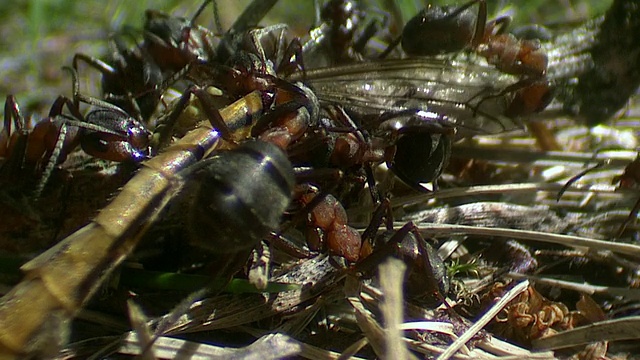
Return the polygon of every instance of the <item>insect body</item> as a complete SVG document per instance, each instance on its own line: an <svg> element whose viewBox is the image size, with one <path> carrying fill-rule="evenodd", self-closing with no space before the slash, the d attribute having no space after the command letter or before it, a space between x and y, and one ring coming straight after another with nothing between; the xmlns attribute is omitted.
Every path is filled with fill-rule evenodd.
<svg viewBox="0 0 640 360"><path fill-rule="evenodd" d="M450 143L449 137L456 131L459 137L477 134L495 134L521 128L519 118L541 109L548 103L550 94L547 87L535 88L537 93L531 94L531 88L521 88L517 77L502 72L492 67L459 61L424 58L414 59L388 60L305 71L305 77L323 106L340 106L351 116L359 128L367 131L372 136L387 139L388 146L396 146L394 160L388 162L393 170L406 182L418 188L415 184L434 180L440 173L448 158ZM427 164L421 169L416 168L416 163ZM296 79L302 75L295 74L291 78ZM415 156L420 156L421 161L415 161ZM420 143L428 145L420 148Z"/></svg>
<svg viewBox="0 0 640 360"><path fill-rule="evenodd" d="M115 36L111 42L114 48L110 57L106 62L85 54L76 54L73 59L73 68L77 71L81 61L98 70L102 75L102 81L101 86L104 99L120 108L140 121L148 121L160 101L160 88L163 82L163 75L161 69L148 52L144 46L137 46L132 49L128 49L120 36Z"/></svg>
<svg viewBox="0 0 640 360"><path fill-rule="evenodd" d="M80 309L115 267L119 265L138 243L139 239L174 194L180 181L176 174L209 153L219 142L219 134L211 129L207 122L187 134L175 144L162 153L145 162L140 170L123 188L119 195L90 223L62 241L56 246L23 266L26 278L9 293L3 297L0 306L0 322L5 331L0 334L0 356L15 358L28 355L45 357L52 356L68 339L70 322ZM259 94L253 94L220 111L222 118L229 122L242 122L242 118L255 115L261 112Z"/></svg>
<svg viewBox="0 0 640 360"><path fill-rule="evenodd" d="M190 63L196 61L210 62L216 58L215 46L217 42L214 34L206 28L194 24L195 19L200 13L203 7L207 5L207 0L196 14L193 19L188 19L176 17L154 10L147 10L144 28L145 48L163 71L177 71L182 69Z"/></svg>
<svg viewBox="0 0 640 360"><path fill-rule="evenodd" d="M52 105L49 116L37 123L31 131L27 129L25 121L13 96L8 96L5 103L4 128L2 132L5 144L0 155L6 158L0 170L7 175L11 166L15 170L25 170L42 177L36 189L36 197L42 191L55 165L64 162L68 154L79 145L89 154L102 159L122 162L127 161L139 162L147 157L148 149L149 133L145 127L115 105L79 94L77 86L77 80L74 72L74 100L61 96ZM81 101L97 107L84 116L80 114L78 105ZM17 131L11 132L12 121ZM65 106L70 114L62 113Z"/></svg>
<svg viewBox="0 0 640 360"><path fill-rule="evenodd" d="M548 61L547 57L538 40L520 40L504 31L511 19L504 17L486 23L487 12L485 0L473 0L457 8L449 6L442 7L434 6L428 6L406 24L403 30L402 41L402 48L408 55L417 56L428 56L455 52L467 49L472 49L502 71L512 74L540 77L545 75ZM477 15L468 9L476 3L480 4Z"/></svg>
<svg viewBox="0 0 640 360"><path fill-rule="evenodd" d="M281 216L289 204L295 181L291 164L282 151L274 145L260 141L248 141L232 152L221 152L185 170L181 175L187 179L187 185L183 191L192 196L187 225L193 239L197 239L197 246L214 252L231 253L252 248L271 231L275 231L279 225Z"/></svg>

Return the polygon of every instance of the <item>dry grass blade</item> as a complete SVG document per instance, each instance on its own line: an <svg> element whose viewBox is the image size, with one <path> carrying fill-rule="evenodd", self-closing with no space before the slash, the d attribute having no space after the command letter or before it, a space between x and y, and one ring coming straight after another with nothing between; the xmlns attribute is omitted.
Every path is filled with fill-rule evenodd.
<svg viewBox="0 0 640 360"><path fill-rule="evenodd" d="M525 278L537 284L550 286L558 288L571 290L585 294L593 295L596 294L607 295L611 297L622 297L627 300L632 301L636 301L640 300L640 289L603 286L597 286L585 283L578 283L554 279L543 278L537 276L525 275L514 273L509 273L508 276L515 279L523 279Z"/></svg>
<svg viewBox="0 0 640 360"><path fill-rule="evenodd" d="M551 350L586 344L603 341L630 340L640 338L640 316L625 317L627 318L606 320L570 330L539 339L533 341L533 348L543 350Z"/></svg>
<svg viewBox="0 0 640 360"><path fill-rule="evenodd" d="M157 339L154 345L154 353L157 358L162 359L188 359L192 360L217 359L258 359L262 360L275 359L280 359L285 357L294 356L300 353L302 345L298 342L287 335L279 334L270 334L262 337L251 344L243 348L228 348L198 343L184 340L165 337L161 337ZM139 356L142 352L140 347L134 334L130 334L124 341L118 352L122 354Z"/></svg>
<svg viewBox="0 0 640 360"><path fill-rule="evenodd" d="M137 343L140 349L143 349L139 357L143 360L154 360L156 357L153 347L154 341L152 332L148 325L148 319L144 314L141 307L133 302L131 299L127 303L130 321L132 325L133 331L137 338Z"/></svg>
<svg viewBox="0 0 640 360"><path fill-rule="evenodd" d="M405 345L402 339L402 333L400 325L403 321L403 297L402 293L403 289L402 284L398 279L403 279L406 270L406 266L402 261L391 258L379 266L381 289L385 295L383 304L381 306L383 317L385 321L386 341L386 357L401 360L407 359L408 353Z"/></svg>
<svg viewBox="0 0 640 360"><path fill-rule="evenodd" d="M438 360L445 360L451 357L486 325L512 300L527 289L529 285L529 281L525 280L515 286L501 299L468 329L445 350L438 358Z"/></svg>
<svg viewBox="0 0 640 360"><path fill-rule="evenodd" d="M526 240L533 240L564 245L568 247L587 248L596 251L600 250L605 251L609 251L637 258L640 257L640 246L637 245L598 240L575 236L545 233L543 232L509 229L476 227L460 225L420 224L419 227L420 231L433 236L443 236L456 234L479 235L505 237ZM394 227L399 228L399 224L395 224Z"/></svg>

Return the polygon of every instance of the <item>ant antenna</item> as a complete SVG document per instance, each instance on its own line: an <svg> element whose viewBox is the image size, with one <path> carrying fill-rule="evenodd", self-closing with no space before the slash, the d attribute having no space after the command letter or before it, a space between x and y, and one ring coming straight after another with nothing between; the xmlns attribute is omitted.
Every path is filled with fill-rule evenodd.
<svg viewBox="0 0 640 360"><path fill-rule="evenodd" d="M556 198L556 201L559 202L564 193L575 183L581 178L590 172L597 169L609 164L611 160L607 159L607 160L599 162L595 165L587 168L583 170L569 179L559 191Z"/></svg>
<svg viewBox="0 0 640 360"><path fill-rule="evenodd" d="M218 34L222 34L224 32L223 29L220 18L220 14L217 1L216 0L212 0L213 11L215 26L216 26L216 30Z"/></svg>

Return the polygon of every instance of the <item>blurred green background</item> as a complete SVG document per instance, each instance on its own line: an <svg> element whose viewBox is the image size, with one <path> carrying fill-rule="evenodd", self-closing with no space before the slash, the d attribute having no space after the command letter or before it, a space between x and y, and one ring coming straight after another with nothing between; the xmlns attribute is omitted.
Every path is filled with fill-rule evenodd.
<svg viewBox="0 0 640 360"><path fill-rule="evenodd" d="M109 1L89 0L82 1L62 0L23 0L11 2L0 1L0 97L15 93L25 113L39 113L44 115L56 96L62 93L69 95L70 89L69 80L60 69L62 65L70 65L74 53L81 52L102 58L108 50L107 41L109 34L127 25L136 28L142 28L144 17L144 10L150 8L167 12L174 15L190 17L201 4L200 0L187 1L173 0L140 0L136 1L114 0ZM533 23L552 24L584 20L604 13L611 1L579 0L526 0L506 1L488 1L490 15L507 14L514 17L514 25ZM313 0L280 0L263 23L285 22L301 34L307 31L313 22ZM426 3L416 0L365 0L367 9L387 11L394 5L406 20ZM222 28L228 28L235 18L250 1L246 0L218 0ZM213 29L212 11L208 9L198 23ZM90 76L84 83L95 84L100 80L97 74L86 75L86 70L81 77ZM441 1L431 3L442 4L462 4L462 1Z"/></svg>

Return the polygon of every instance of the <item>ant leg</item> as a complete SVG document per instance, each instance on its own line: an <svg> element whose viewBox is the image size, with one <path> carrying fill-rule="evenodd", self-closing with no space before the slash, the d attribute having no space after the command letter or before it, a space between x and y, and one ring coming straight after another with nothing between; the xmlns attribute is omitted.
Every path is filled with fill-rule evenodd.
<svg viewBox="0 0 640 360"><path fill-rule="evenodd" d="M79 104L80 102L97 107L113 111L124 117L129 117L131 116L119 107L108 102L94 97L89 96L79 93L79 89L76 74L74 70L66 66L65 69L70 70L74 80L74 87L73 102L75 107L68 106L73 116L79 119L84 119L84 117L80 114L79 109Z"/></svg>
<svg viewBox="0 0 640 360"><path fill-rule="evenodd" d="M629 225L630 224L637 218L638 214L640 211L640 199L638 199L635 204L633 208L626 219L625 220L620 226L620 227L615 237L617 239L621 238L624 232Z"/></svg>
<svg viewBox="0 0 640 360"><path fill-rule="evenodd" d="M45 187L56 165L63 162L66 158L70 150L75 148L79 144L79 139L77 130L68 135L68 124L73 125L73 122L60 122L58 127L56 119L60 116L65 105L74 116L82 119L81 115L73 102L68 98L64 96L59 96L50 109L49 117L44 121L39 122L32 132L32 143L41 145L37 148L32 146L29 157L33 159L40 159L45 152L47 153L43 159L47 159L47 163L44 167L33 194L33 198L38 199ZM52 135L55 133L55 141Z"/></svg>
<svg viewBox="0 0 640 360"><path fill-rule="evenodd" d="M367 25L362 33L358 38L354 40L353 51L357 54L363 54L366 47L370 40L374 38L377 33L381 32L381 29L388 28L389 20L388 14L383 16L383 20L381 23L377 20L371 20Z"/></svg>
<svg viewBox="0 0 640 360"><path fill-rule="evenodd" d="M393 219L391 213L391 208L389 199L385 197L379 204L373 214L369 224L362 234L362 246L360 250L360 256L363 260L354 267L360 272L366 271L372 268L372 266L378 263L382 260L377 258L373 255L376 244L376 236L380 225L384 222L386 230L390 232L393 228Z"/></svg>
<svg viewBox="0 0 640 360"><path fill-rule="evenodd" d="M587 174L606 165L608 165L611 161L608 159L604 161L601 161L593 166L587 168L581 171L575 175L571 177L567 183L562 186L556 197L556 201L559 201L567 190L581 178ZM595 153L594 156L595 158Z"/></svg>
<svg viewBox="0 0 640 360"><path fill-rule="evenodd" d="M382 196L374 178L373 169L370 162L368 162L363 165L365 171L367 184L374 204L382 204Z"/></svg>
<svg viewBox="0 0 640 360"><path fill-rule="evenodd" d="M387 47L378 57L378 59L384 59L400 44L402 40L402 36L399 36L391 42Z"/></svg>
<svg viewBox="0 0 640 360"><path fill-rule="evenodd" d="M487 8L485 0L473 0L467 4L463 6L455 12L450 15L456 16L468 8L476 3L479 3L478 16L476 20L476 27L474 35L471 43L474 48L478 46L484 39L486 34L487 28Z"/></svg>
<svg viewBox="0 0 640 360"><path fill-rule="evenodd" d="M116 70L112 66L105 62L97 58L92 57L88 55L80 53L74 55L72 62L72 66L75 71L79 70L78 69L78 65L80 61L97 70L103 75L112 75L116 73Z"/></svg>
<svg viewBox="0 0 640 360"><path fill-rule="evenodd" d="M268 60L261 42L262 37L274 31L287 29L287 24L275 24L264 28L251 30L249 34L251 42L257 52L259 58L262 65L261 73L266 74L266 65Z"/></svg>
<svg viewBox="0 0 640 360"><path fill-rule="evenodd" d="M217 11L217 4L215 1L211 0L205 0L203 3L194 14L191 19L190 21L192 25L193 25L209 3L213 3L214 9L214 15L215 15ZM220 26L219 19L216 19L216 22L217 30L221 30L218 27Z"/></svg>
<svg viewBox="0 0 640 360"><path fill-rule="evenodd" d="M395 232L387 241L354 267L357 273L361 273L380 263L388 256L392 255L404 261L407 266L405 293L408 299L430 306L436 306L444 302L444 296L449 290L448 278L444 264L435 251L423 238L413 222L408 222Z"/></svg>
<svg viewBox="0 0 640 360"><path fill-rule="evenodd" d="M66 140L67 132L67 125L63 123L60 128L56 142L56 145L49 156L49 158L40 178L32 195L35 200L39 199L51 175L63 152L63 148Z"/></svg>
<svg viewBox="0 0 640 360"><path fill-rule="evenodd" d="M512 21L511 17L507 16L503 16L498 18L487 23L486 27L488 32L489 30L494 35L498 35L506 33L507 29L511 23Z"/></svg>
<svg viewBox="0 0 640 360"><path fill-rule="evenodd" d="M26 158L27 144L29 133L26 127L25 119L23 117L16 99L13 95L8 95L5 102L4 127L0 135L0 157L6 158L0 167L3 173L14 173L22 168ZM12 122L15 128L14 131L17 135L13 137L11 129Z"/></svg>
<svg viewBox="0 0 640 360"><path fill-rule="evenodd" d="M282 76L286 77L296 72L302 72L302 81L306 82L306 74L302 52L302 45L298 38L294 38L287 46L282 54L276 71ZM279 55L281 46L280 47L281 42L279 42L277 59ZM280 39L284 39L284 32L282 32Z"/></svg>
<svg viewBox="0 0 640 360"><path fill-rule="evenodd" d="M158 149L162 149L169 144L176 125L180 117L191 104L191 96L193 95L200 101L202 110L205 114L212 126L220 133L222 138L228 141L234 141L232 133L233 129L231 129L229 124L225 123L216 106L213 102L212 95L197 85L191 85L180 97L164 123L166 124L166 128L159 132ZM245 124L232 124L232 126L239 128Z"/></svg>

